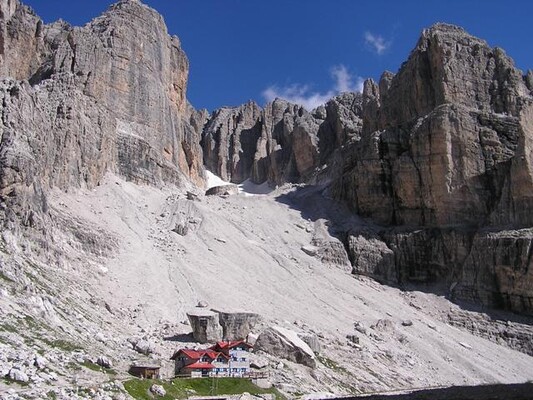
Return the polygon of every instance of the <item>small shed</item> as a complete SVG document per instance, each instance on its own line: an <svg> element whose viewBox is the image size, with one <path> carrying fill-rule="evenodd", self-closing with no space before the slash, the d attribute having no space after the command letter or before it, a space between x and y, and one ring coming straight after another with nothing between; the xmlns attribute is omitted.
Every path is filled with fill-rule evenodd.
<svg viewBox="0 0 533 400"><path fill-rule="evenodd" d="M160 365L143 363L135 363L130 367L129 372L130 374L141 378L148 379L156 379L160 378Z"/></svg>

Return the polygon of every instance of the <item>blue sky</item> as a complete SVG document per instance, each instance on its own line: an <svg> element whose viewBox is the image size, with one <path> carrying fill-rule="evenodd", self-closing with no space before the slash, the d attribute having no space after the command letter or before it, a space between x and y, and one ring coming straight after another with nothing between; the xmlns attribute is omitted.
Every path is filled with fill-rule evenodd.
<svg viewBox="0 0 533 400"><path fill-rule="evenodd" d="M533 67L533 2L529 0L517 1L473 0L389 0L358 1L354 0L144 0L164 16L170 33L178 35L190 60L190 73L188 98L195 107L211 110L226 105L238 105L252 99L262 104L273 96L282 96L301 102L309 108L341 90L359 88L363 78L378 78L385 69L396 72L414 46L422 30L436 22L447 22L462 26L470 33L486 40L490 45L503 47L523 71ZM48 23L60 18L76 25L82 25L105 10L114 1L100 0L66 2L62 0L22 0L29 5Z"/></svg>

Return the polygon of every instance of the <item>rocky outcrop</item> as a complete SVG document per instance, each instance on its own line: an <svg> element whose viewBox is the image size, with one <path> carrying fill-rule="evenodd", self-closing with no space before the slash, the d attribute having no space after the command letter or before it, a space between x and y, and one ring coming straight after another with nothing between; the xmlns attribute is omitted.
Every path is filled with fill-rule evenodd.
<svg viewBox="0 0 533 400"><path fill-rule="evenodd" d="M254 347L254 351L260 351L298 363L313 368L316 366L316 358L309 345L299 338L296 332L281 327L275 326L266 330L259 335Z"/></svg>
<svg viewBox="0 0 533 400"><path fill-rule="evenodd" d="M454 26L438 24L423 32L416 47L397 74L385 73L378 83L365 81L362 104L363 126L361 140L350 144L351 155L345 159L343 175L333 184L332 193L361 215L369 218L385 227L348 233L347 246L355 271L385 281L399 284L418 282L454 286L454 298L529 312L533 311L530 286L532 278L529 253L531 237L528 227L533 224L532 197L533 182L531 149L533 104L527 80L500 48L491 48L483 41Z"/></svg>
<svg viewBox="0 0 533 400"><path fill-rule="evenodd" d="M199 307L186 313L189 320L193 336L197 342L202 343L216 342L222 340L222 328L219 322L219 314L205 308Z"/></svg>
<svg viewBox="0 0 533 400"><path fill-rule="evenodd" d="M215 111L203 129L202 144L205 166L225 180L238 183L248 179L259 184L266 181L277 184L307 181L317 172L317 168L324 165L341 145L348 140L359 139L362 127L362 100L360 94L345 93L334 98L325 105L310 112L301 107L278 98L261 109L254 101L235 108L225 107Z"/></svg>
<svg viewBox="0 0 533 400"><path fill-rule="evenodd" d="M318 219L314 224L314 229L312 241L312 246L316 249L314 255L322 261L322 262L350 272L353 269L342 241L328 233L327 221L324 219ZM301 250L305 251L305 247Z"/></svg>
<svg viewBox="0 0 533 400"><path fill-rule="evenodd" d="M201 343L215 342L222 340L227 340L231 341L238 340L245 340L250 332L260 320L260 315L248 312L211 310L201 307L196 307L195 309L188 312L187 315L191 326L193 330L193 336L195 340Z"/></svg>
<svg viewBox="0 0 533 400"><path fill-rule="evenodd" d="M504 343L509 347L527 354L533 356L533 328L530 320L518 321L510 321L496 317L490 317L486 314L461 310L450 310L447 316L447 323L454 326L467 330L474 335L479 336L497 343Z"/></svg>
<svg viewBox="0 0 533 400"><path fill-rule="evenodd" d="M0 82L0 93L2 116L0 123L0 191L3 201L22 205L25 210L44 210L42 191L50 187L64 188L97 186L107 172L114 172L136 182L157 185L168 183L182 185L190 180L199 185L203 185L203 167L197 125L202 124L202 113L193 113L186 101L188 62L177 37L169 37L162 17L157 12L135 0L120 1L102 15L83 27L72 27L61 21L47 26L27 7L14 0L1 0L0 29L2 36L0 51L0 74L7 79Z"/></svg>
<svg viewBox="0 0 533 400"><path fill-rule="evenodd" d="M395 261L395 254L379 236L371 230L360 229L349 233L347 240L348 255L353 267L353 272L357 274L371 277L386 283L398 284L398 272Z"/></svg>
<svg viewBox="0 0 533 400"><path fill-rule="evenodd" d="M42 22L29 7L20 4L18 0L1 0L0 5L0 76L5 77L10 77L21 80L32 76L42 63L43 53L47 52L47 46L44 40L45 34ZM60 27L61 23L56 23L54 26ZM58 32L52 32L53 35Z"/></svg>
<svg viewBox="0 0 533 400"><path fill-rule="evenodd" d="M245 340L248 335L259 322L261 317L256 313L242 312L232 312L220 311L216 311L219 315L219 319L223 332L223 340L235 341L236 340Z"/></svg>

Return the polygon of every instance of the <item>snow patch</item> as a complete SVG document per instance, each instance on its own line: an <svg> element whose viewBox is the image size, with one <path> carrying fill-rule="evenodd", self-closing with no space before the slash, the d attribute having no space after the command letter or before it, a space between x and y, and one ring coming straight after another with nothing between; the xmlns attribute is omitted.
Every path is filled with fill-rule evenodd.
<svg viewBox="0 0 533 400"><path fill-rule="evenodd" d="M271 193L273 190L267 182L261 184L257 184L253 183L250 179L245 180L245 181L238 185L239 191L244 193L249 196L252 195L265 195Z"/></svg>
<svg viewBox="0 0 533 400"><path fill-rule="evenodd" d="M245 196L261 195L265 195L271 193L274 189L266 182L260 184L256 184L249 179L245 180L245 181L238 185L239 191L240 193L244 193ZM232 183L225 181L211 171L206 170L207 180L207 189L218 186L229 185Z"/></svg>
<svg viewBox="0 0 533 400"><path fill-rule="evenodd" d="M225 181L215 174L208 170L206 170L207 180L207 189L209 189L213 187L227 185L231 183Z"/></svg>

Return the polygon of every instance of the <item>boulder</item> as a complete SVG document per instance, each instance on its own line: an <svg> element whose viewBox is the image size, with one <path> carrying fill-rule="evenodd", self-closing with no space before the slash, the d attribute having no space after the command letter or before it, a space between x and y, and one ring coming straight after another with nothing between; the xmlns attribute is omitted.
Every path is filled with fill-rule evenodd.
<svg viewBox="0 0 533 400"><path fill-rule="evenodd" d="M269 393L265 395L263 394L259 396L255 396L247 392L242 393L242 394L235 396L235 400L275 400L275 396L272 397Z"/></svg>
<svg viewBox="0 0 533 400"><path fill-rule="evenodd" d="M359 344L360 342L360 340L358 336L354 334L350 334L346 336L346 337L348 341L355 344Z"/></svg>
<svg viewBox="0 0 533 400"><path fill-rule="evenodd" d="M247 337L246 340L246 342L252 345L254 345L257 340L257 339L259 335L255 333L250 332Z"/></svg>
<svg viewBox="0 0 533 400"><path fill-rule="evenodd" d="M186 236L188 232L189 229L187 225L183 223L179 223L171 230L181 236Z"/></svg>
<svg viewBox="0 0 533 400"><path fill-rule="evenodd" d="M154 344L147 340L143 339L141 339L135 343L134 348L139 353L147 355L153 353L154 349Z"/></svg>
<svg viewBox="0 0 533 400"><path fill-rule="evenodd" d="M102 332L98 332L94 335L94 339L102 343L106 343L108 339L107 338Z"/></svg>
<svg viewBox="0 0 533 400"><path fill-rule="evenodd" d="M42 356L38 355L37 354L34 358L33 364L36 368L40 370L45 368L46 367L48 363L47 359Z"/></svg>
<svg viewBox="0 0 533 400"><path fill-rule="evenodd" d="M376 323L371 326L372 329L378 332L382 332L391 333L395 331L395 327L394 322L388 319L379 319Z"/></svg>
<svg viewBox="0 0 533 400"><path fill-rule="evenodd" d="M256 353L250 353L249 357L250 361L250 367L256 369L261 369L265 368L269 365L269 361L266 357Z"/></svg>
<svg viewBox="0 0 533 400"><path fill-rule="evenodd" d="M354 323L354 327L356 331L365 335L367 334L367 330L363 323L359 321L357 321Z"/></svg>
<svg viewBox="0 0 533 400"><path fill-rule="evenodd" d="M105 356L99 356L96 362L96 364L102 367L107 369L112 368L113 365L110 359Z"/></svg>
<svg viewBox="0 0 533 400"><path fill-rule="evenodd" d="M200 201L200 200L199 196L195 193L187 190L186 195L187 200L194 201Z"/></svg>
<svg viewBox="0 0 533 400"><path fill-rule="evenodd" d="M239 193L239 189L237 185L229 184L231 185L224 185L212 187L207 190L205 194L206 196L219 195L234 195Z"/></svg>
<svg viewBox="0 0 533 400"><path fill-rule="evenodd" d="M163 386L157 384L153 384L150 388L150 392L157 396L162 397L163 397L166 395L166 391L163 387Z"/></svg>
<svg viewBox="0 0 533 400"><path fill-rule="evenodd" d="M260 320L260 316L258 314L247 312L232 312L213 310L219 314L219 322L222 327L223 333L223 340L241 340L246 339L251 330L253 329Z"/></svg>
<svg viewBox="0 0 533 400"><path fill-rule="evenodd" d="M301 247L301 250L308 255L312 257L317 256L320 250L319 247L312 245L306 245Z"/></svg>
<svg viewBox="0 0 533 400"><path fill-rule="evenodd" d="M8 376L10 380L18 382L25 383L29 382L29 378L27 374L23 371L17 368L13 368L9 370Z"/></svg>
<svg viewBox="0 0 533 400"><path fill-rule="evenodd" d="M312 349L300 338L296 332L277 326L269 328L260 334L254 347L255 350L260 350L272 355L314 368L316 365L315 355Z"/></svg>
<svg viewBox="0 0 533 400"><path fill-rule="evenodd" d="M223 336L223 330L219 320L219 314L215 312L202 307L196 307L196 308L187 312L187 316L190 322L191 327L193 331L192 333L195 340L200 343L216 342L222 340Z"/></svg>

